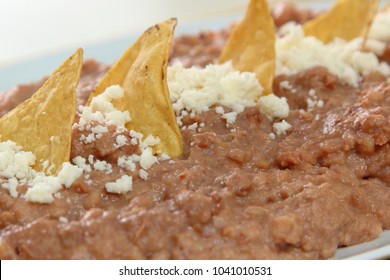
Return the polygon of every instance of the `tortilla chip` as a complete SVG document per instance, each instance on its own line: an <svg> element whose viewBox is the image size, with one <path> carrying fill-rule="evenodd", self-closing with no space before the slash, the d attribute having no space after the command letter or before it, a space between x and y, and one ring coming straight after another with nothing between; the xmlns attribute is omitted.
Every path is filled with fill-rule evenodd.
<svg viewBox="0 0 390 280"><path fill-rule="evenodd" d="M303 25L306 36L314 36L326 43L330 42L336 37L344 39L349 41L357 37L366 37L369 29L378 7L378 0L338 0L336 4L331 9Z"/></svg>
<svg viewBox="0 0 390 280"><path fill-rule="evenodd" d="M38 171L45 171L49 174L56 174L61 168L63 163L69 161L70 157L72 127L76 110L76 95L75 91L80 77L83 58L83 49L79 49L58 68L53 73L40 89L29 98L0 119L0 135L1 141L11 140L22 146L24 151L31 151L36 157L36 162L33 168ZM53 166L52 168L48 168L47 163Z"/></svg>
<svg viewBox="0 0 390 280"><path fill-rule="evenodd" d="M122 56L112 67L99 83L94 91L89 98L87 104L90 104L92 98L104 92L107 87L117 84L123 86L125 97L113 103L117 109L122 111L127 110L130 114L132 121L127 124L127 129L131 129L142 133L146 138L149 134L160 138L161 142L154 147L154 151L160 151L173 157L177 157L181 155L183 150L183 144L182 137L170 99L167 81L167 69L172 39L177 20L175 19L170 19L148 29Z"/></svg>
<svg viewBox="0 0 390 280"><path fill-rule="evenodd" d="M275 38L274 23L266 0L251 0L244 17L241 22L235 26L217 62L222 63L231 60L234 68L240 71L256 72L257 78L264 89L265 94L271 93L275 70Z"/></svg>

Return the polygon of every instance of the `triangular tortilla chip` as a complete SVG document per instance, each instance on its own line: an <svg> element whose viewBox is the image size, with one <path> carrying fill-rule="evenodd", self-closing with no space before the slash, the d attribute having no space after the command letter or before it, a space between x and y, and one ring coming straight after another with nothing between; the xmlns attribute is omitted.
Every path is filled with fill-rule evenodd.
<svg viewBox="0 0 390 280"><path fill-rule="evenodd" d="M24 151L31 151L37 158L34 168L38 171L44 171L47 167L45 161L53 167L45 171L50 174L56 174L61 168L63 163L69 161L70 155L72 128L76 111L76 95L75 91L80 77L83 58L83 53L82 49L78 49L75 53L64 62L60 67L55 70L41 88L28 99L15 108L0 119L0 137L1 141L11 140L22 146Z"/></svg>
<svg viewBox="0 0 390 280"><path fill-rule="evenodd" d="M231 60L234 68L240 71L247 71L256 73L257 78L264 89L264 94L272 93L272 87L275 71L275 38L274 23L266 0L251 0L244 17L241 22L235 26L217 62L222 63Z"/></svg>
<svg viewBox="0 0 390 280"><path fill-rule="evenodd" d="M89 98L87 104L90 104L92 98L104 92L106 88L112 85L121 85L124 90L125 97L113 102L116 108L123 111L127 109L130 114L132 121L127 124L127 128L140 132L145 136L152 135L160 138L161 143L154 147L156 151L161 151L173 157L181 156L183 149L182 137L170 99L167 83L167 68L174 29L176 25L176 19L170 19L148 29L122 56L111 68L103 78Z"/></svg>
<svg viewBox="0 0 390 280"><path fill-rule="evenodd" d="M324 42L327 43L331 41L336 37L344 39L348 41L361 36L366 37L372 21L376 13L378 6L378 0L338 0L336 4L331 9L303 25L306 36L314 36Z"/></svg>

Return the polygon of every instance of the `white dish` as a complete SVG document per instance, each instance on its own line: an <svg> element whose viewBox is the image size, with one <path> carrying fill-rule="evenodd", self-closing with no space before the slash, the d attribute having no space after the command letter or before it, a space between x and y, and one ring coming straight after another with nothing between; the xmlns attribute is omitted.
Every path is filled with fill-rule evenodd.
<svg viewBox="0 0 390 280"><path fill-rule="evenodd" d="M356 245L338 249L335 256L335 259L356 259L354 260L361 259L367 260L382 259L390 259L390 231L385 231L376 239L372 241Z"/></svg>

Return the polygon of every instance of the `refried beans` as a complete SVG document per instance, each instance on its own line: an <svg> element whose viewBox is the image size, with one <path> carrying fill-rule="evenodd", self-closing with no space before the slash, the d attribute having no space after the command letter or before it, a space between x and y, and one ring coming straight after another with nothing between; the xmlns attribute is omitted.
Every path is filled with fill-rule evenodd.
<svg viewBox="0 0 390 280"><path fill-rule="evenodd" d="M95 170L77 179L70 188L62 189L52 204L39 204L12 197L7 190L0 188L0 259L324 259L333 257L337 248L373 240L384 230L390 230L390 84L385 77L377 73L365 75L357 88L343 83L325 68L319 66L291 75L280 75L275 78L273 91L276 96L287 98L291 110L286 120L293 127L284 134L274 136L273 122L255 106L248 107L237 115L236 121L228 127L225 120L214 110L183 117L184 155L180 158L153 165L148 171L148 180L143 180L133 171L133 191L121 195L108 193L103 183L111 181L120 173L117 160L120 156L139 152L134 146L128 145L113 149L118 132L114 126L108 127L108 133L92 143L84 144L77 140L83 132L73 129L71 157L94 155L95 159L106 161L112 165L112 173L108 174ZM230 28L221 31L182 36L175 40L171 61L180 60L187 66L209 64L218 56L229 33ZM85 62L78 91L78 104L83 104L98 80L109 68L91 59ZM5 113L27 98L40 86L42 82L20 86L4 94L0 100L1 115ZM314 16L306 10L299 18L296 10L290 14L279 12L281 23L297 18L303 21ZM203 123L201 131L188 129L194 123ZM134 137L127 131L121 131L122 135L128 139ZM309 109L307 98L318 101ZM28 188L21 185L18 190L22 193ZM281 86L282 81L288 81L289 87ZM193 53L186 49L195 46Z"/></svg>

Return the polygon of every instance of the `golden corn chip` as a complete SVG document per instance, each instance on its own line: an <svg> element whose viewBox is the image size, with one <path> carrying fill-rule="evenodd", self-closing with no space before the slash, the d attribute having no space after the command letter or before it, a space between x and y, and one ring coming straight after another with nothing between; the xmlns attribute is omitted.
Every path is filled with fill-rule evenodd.
<svg viewBox="0 0 390 280"><path fill-rule="evenodd" d="M338 0L336 4L331 9L303 25L306 36L314 36L326 43L331 41L337 37L347 40L351 40L357 37L361 36L365 37L370 27L372 20L376 13L378 5L378 0Z"/></svg>
<svg viewBox="0 0 390 280"><path fill-rule="evenodd" d="M112 67L100 82L89 98L87 104L90 104L92 98L104 92L107 87L117 84L123 86L125 97L113 103L116 108L123 111L128 110L133 120L127 124L127 128L140 132L145 136L151 135L159 137L161 141L159 145L155 146L155 151L161 151L173 157L181 156L183 149L182 137L170 99L167 83L167 68L173 34L176 23L176 19L170 19L162 23L149 28L122 56Z"/></svg>
<svg viewBox="0 0 390 280"><path fill-rule="evenodd" d="M31 151L36 157L36 162L34 168L38 171L47 171L48 174L56 174L61 168L63 162L69 161L70 155L72 128L76 111L76 95L75 91L81 74L83 51L79 48L75 53L64 62L60 67L55 70L41 88L28 99L0 119L0 131L1 141L11 140L22 146L24 151ZM54 167L47 169L45 161Z"/></svg>
<svg viewBox="0 0 390 280"><path fill-rule="evenodd" d="M266 94L271 93L275 69L275 38L274 23L267 4L267 0L251 0L244 17L241 22L236 25L231 34L217 62L222 63L231 60L234 68L240 71L247 71L256 73L258 80L263 87Z"/></svg>

